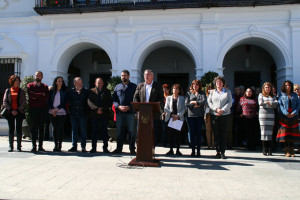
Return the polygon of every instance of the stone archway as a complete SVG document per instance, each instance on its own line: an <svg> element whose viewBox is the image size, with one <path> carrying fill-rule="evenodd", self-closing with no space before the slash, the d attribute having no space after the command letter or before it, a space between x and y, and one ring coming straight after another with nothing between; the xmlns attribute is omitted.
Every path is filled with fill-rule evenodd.
<svg viewBox="0 0 300 200"><path fill-rule="evenodd" d="M77 39L79 40L74 40L70 42L66 43L59 48L55 53L52 60L51 65L50 75L51 79L59 75L60 76L64 77L65 80L68 80L68 72L70 65L72 61L77 55L81 53L89 50L92 51L104 51L108 57L110 61L110 70L111 72L114 67L112 66L116 66L116 60L112 53L111 49L106 47L107 46L100 44L99 40L87 39ZM91 58L91 63L90 61L89 65L94 65Z"/></svg>
<svg viewBox="0 0 300 200"><path fill-rule="evenodd" d="M138 82L142 81L142 70L144 62L149 55L153 52L158 49L165 48L169 47L170 48L178 49L184 52L191 58L193 65L194 77L200 78L202 76L203 70L200 64L201 59L200 58L199 52L197 51L195 46L191 44L187 41L174 37L165 35L160 37L152 38L151 39L141 43L138 48L137 47L131 59L131 62L134 67L135 65L135 70L132 70L137 81Z"/></svg>
<svg viewBox="0 0 300 200"><path fill-rule="evenodd" d="M223 66L218 68L222 70L217 72L223 74L226 70L226 66L224 66L225 57L229 54L228 53L236 48L244 46L249 46L259 48L271 57L274 60L275 70L273 66L273 71L275 72L276 76L274 81L278 88L284 80L288 79L292 79L292 72L290 59L291 61L290 55L284 45L279 41L267 35L257 34L252 33L252 35L241 35L231 40L224 45L219 54L218 59L218 66ZM229 77L227 78L231 79L234 77ZM234 85L230 85L231 89ZM228 73L225 75L228 76Z"/></svg>

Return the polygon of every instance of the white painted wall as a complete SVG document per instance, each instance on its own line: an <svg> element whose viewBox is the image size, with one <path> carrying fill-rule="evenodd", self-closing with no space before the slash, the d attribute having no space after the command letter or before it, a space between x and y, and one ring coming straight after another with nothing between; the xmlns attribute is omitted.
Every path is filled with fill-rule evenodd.
<svg viewBox="0 0 300 200"><path fill-rule="evenodd" d="M9 1L1 0L0 5L0 57L22 57L22 76L32 74L38 69L44 71L45 77L44 81L49 84L55 76L60 75L66 77L69 64L78 53L91 48L100 48L106 51L111 60L112 75L119 75L124 66L131 71L131 80L136 83L141 81L141 71L144 61L151 52L165 44L178 46L191 56L194 65L195 77L200 78L206 71L216 71L222 75L224 70L223 61L227 52L231 49L242 44L253 44L266 49L276 62L279 85L284 79L290 79L296 82L300 83L300 62L299 58L300 48L300 5L269 6L257 7L180 9L113 12L38 16L33 10L34 0L15 0Z"/></svg>

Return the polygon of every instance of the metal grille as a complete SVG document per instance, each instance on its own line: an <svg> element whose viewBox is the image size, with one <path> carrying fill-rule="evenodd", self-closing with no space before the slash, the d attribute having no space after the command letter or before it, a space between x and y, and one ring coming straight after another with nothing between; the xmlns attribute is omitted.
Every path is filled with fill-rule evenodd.
<svg viewBox="0 0 300 200"><path fill-rule="evenodd" d="M9 77L14 74L20 76L21 59L19 58L0 58L0 96L1 102L0 104L2 104L3 96L6 89L10 86L8 82Z"/></svg>
<svg viewBox="0 0 300 200"><path fill-rule="evenodd" d="M222 7L238 7L249 6L253 7L258 6L279 5L290 4L300 4L300 0L36 0L34 9L37 13L41 15L48 14L59 14L78 13L101 12L113 11L136 10L170 9L189 8L199 8Z"/></svg>

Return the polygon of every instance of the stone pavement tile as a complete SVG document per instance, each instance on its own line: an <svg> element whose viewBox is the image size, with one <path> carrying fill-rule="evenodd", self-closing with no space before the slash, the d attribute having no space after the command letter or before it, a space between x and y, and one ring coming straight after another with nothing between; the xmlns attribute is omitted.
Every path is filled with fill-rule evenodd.
<svg viewBox="0 0 300 200"><path fill-rule="evenodd" d="M251 152L235 150L227 151L228 160L214 159L215 151L209 150L202 150L202 158L189 158L190 149L182 148L183 157L166 157L167 148L156 147L157 157L162 163L160 168L124 168L118 166L123 165L123 167L132 159L128 153L118 155L102 154L102 145L99 141L98 152L94 154L74 153L65 152L72 145L68 141L63 143L64 151L60 153L55 153L51 151L33 154L28 152L19 152L7 153L7 146L8 142L6 137L0 137L0 199L81 199L120 199L124 200L131 199L192 199L278 199L300 199L300 193L299 189L300 179L299 169L300 165L300 157L292 158L286 158L279 153L271 157L264 156L259 152ZM46 150L53 148L53 142L45 141L44 146ZM24 142L24 149L30 150L31 142ZM110 143L111 149L115 149L116 143Z"/></svg>

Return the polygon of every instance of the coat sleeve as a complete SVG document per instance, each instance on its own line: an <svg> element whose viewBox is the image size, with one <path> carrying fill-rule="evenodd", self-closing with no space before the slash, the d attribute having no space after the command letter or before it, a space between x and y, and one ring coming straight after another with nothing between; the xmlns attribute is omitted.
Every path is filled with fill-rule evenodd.
<svg viewBox="0 0 300 200"><path fill-rule="evenodd" d="M199 99L197 99L196 103L197 101L197 106L207 105L205 104L207 104L207 100L206 96L204 92L201 92L200 94L201 98Z"/></svg>
<svg viewBox="0 0 300 200"><path fill-rule="evenodd" d="M267 108L267 106L268 104L263 101L263 96L261 92L258 97L258 102L259 106L262 106L263 108Z"/></svg>
<svg viewBox="0 0 300 200"><path fill-rule="evenodd" d="M186 110L185 105L185 100L183 96L180 96L179 99L181 99L180 104L180 108L182 109L178 110L177 116L178 115L180 119L181 120L183 121L184 119L184 115Z"/></svg>
<svg viewBox="0 0 300 200"><path fill-rule="evenodd" d="M21 89L20 92L20 100L18 110L19 112L23 113L26 105L26 98L25 91Z"/></svg>
<svg viewBox="0 0 300 200"><path fill-rule="evenodd" d="M185 106L190 109L192 109L194 106L194 104L191 104L190 101L190 94L189 91L186 95L185 100Z"/></svg>
<svg viewBox="0 0 300 200"><path fill-rule="evenodd" d="M209 95L207 102L209 107L212 111L216 112L217 107L213 104L212 97L214 92L212 91Z"/></svg>
<svg viewBox="0 0 300 200"><path fill-rule="evenodd" d="M6 89L4 94L3 101L3 105L6 109L10 111L11 110L11 106L9 102L8 96L8 92L9 88L7 89Z"/></svg>
<svg viewBox="0 0 300 200"><path fill-rule="evenodd" d="M93 103L92 98L93 100L93 95L95 95L95 93L90 91L88 96L87 101L88 107L92 110L96 110L99 108Z"/></svg>
<svg viewBox="0 0 300 200"><path fill-rule="evenodd" d="M110 107L111 109L112 103L112 97L110 92L107 88L107 90L105 90L105 102L102 108L104 108L102 109L108 111L109 109Z"/></svg>
<svg viewBox="0 0 300 200"><path fill-rule="evenodd" d="M230 112L230 109L232 105L232 96L230 91L228 89L227 91L228 99L226 104L220 109L224 111Z"/></svg>
<svg viewBox="0 0 300 200"><path fill-rule="evenodd" d="M292 113L292 114L297 115L298 115L298 114L300 107L298 96L296 94L294 95L296 100L296 105L295 109Z"/></svg>
<svg viewBox="0 0 300 200"><path fill-rule="evenodd" d="M117 85L114 89L113 98L113 103L116 110L117 108L118 107L120 102L119 98L117 94Z"/></svg>
<svg viewBox="0 0 300 200"><path fill-rule="evenodd" d="M135 94L134 92L133 102L141 102L140 97L140 91L142 87L141 88L141 84L139 84L136 89Z"/></svg>
<svg viewBox="0 0 300 200"><path fill-rule="evenodd" d="M170 108L170 98L168 97L167 96L166 101L164 108L164 112L165 112L169 115L171 115L172 112Z"/></svg>
<svg viewBox="0 0 300 200"><path fill-rule="evenodd" d="M280 96L278 102L280 111L285 115L288 115L288 113L286 109L284 109L284 104L283 106L284 103L282 99L282 96Z"/></svg>

